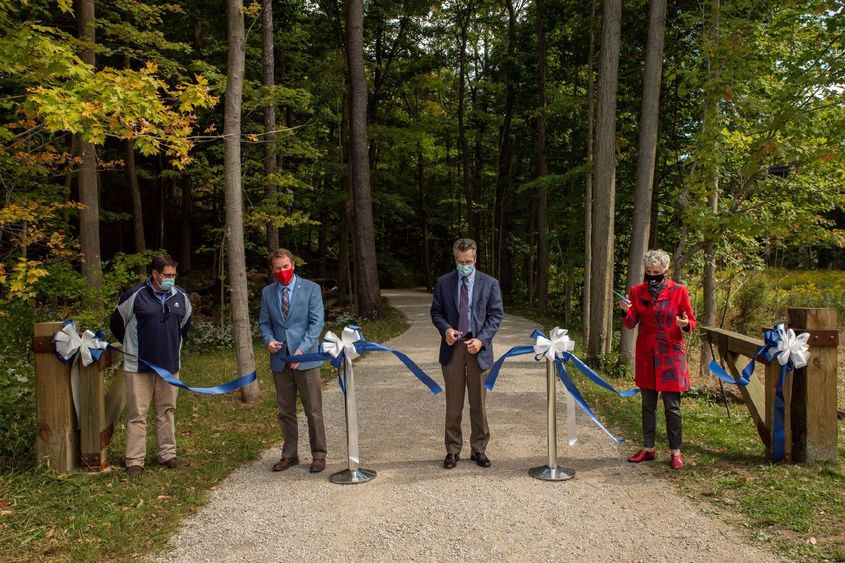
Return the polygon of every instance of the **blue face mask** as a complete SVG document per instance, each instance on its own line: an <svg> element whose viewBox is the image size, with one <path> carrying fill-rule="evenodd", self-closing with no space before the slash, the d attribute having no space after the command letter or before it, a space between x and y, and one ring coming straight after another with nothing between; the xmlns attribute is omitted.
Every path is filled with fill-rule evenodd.
<svg viewBox="0 0 845 563"><path fill-rule="evenodd" d="M175 280L173 279L165 278L160 283L161 287L164 292L170 292L175 284Z"/></svg>
<svg viewBox="0 0 845 563"><path fill-rule="evenodd" d="M457 264L456 267L458 272L460 276L464 277L469 276L474 272L475 268L473 264L465 265Z"/></svg>

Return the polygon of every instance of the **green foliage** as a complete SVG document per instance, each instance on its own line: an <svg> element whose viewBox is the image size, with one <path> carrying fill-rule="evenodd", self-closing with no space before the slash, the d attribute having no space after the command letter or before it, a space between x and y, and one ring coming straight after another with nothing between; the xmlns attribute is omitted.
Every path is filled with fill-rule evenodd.
<svg viewBox="0 0 845 563"><path fill-rule="evenodd" d="M787 309L791 307L808 307L833 308L837 310L840 324L845 327L845 272L837 271L789 271L778 269L770 269L763 272L751 272L738 281L739 288L734 294L729 305L730 316L727 323L732 329L745 334L758 334L761 327L788 320Z"/></svg>

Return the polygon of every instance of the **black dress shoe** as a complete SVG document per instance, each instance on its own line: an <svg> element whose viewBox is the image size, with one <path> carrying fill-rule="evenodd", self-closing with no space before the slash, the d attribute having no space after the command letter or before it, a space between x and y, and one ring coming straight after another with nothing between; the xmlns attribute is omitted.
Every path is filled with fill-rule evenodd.
<svg viewBox="0 0 845 563"><path fill-rule="evenodd" d="M484 468L488 468L491 466L491 462L487 456L483 453L475 453L475 452L471 454L470 459L476 461L477 465Z"/></svg>
<svg viewBox="0 0 845 563"><path fill-rule="evenodd" d="M443 463L443 467L447 469L451 469L455 467L460 457L456 454L447 454L445 458Z"/></svg>

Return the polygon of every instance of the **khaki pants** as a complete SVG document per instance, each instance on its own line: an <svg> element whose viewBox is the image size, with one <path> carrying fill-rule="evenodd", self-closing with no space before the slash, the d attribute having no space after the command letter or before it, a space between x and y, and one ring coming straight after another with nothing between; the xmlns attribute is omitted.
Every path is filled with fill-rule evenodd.
<svg viewBox="0 0 845 563"><path fill-rule="evenodd" d="M484 453L490 437L485 408L486 392L484 381L488 372L480 369L476 355L469 354L463 341L457 341L453 346L454 350L450 362L442 367L445 384L446 402L445 445L447 453L456 455L460 453L463 444L461 424L464 405L465 391L469 397L471 432L470 445L472 453Z"/></svg>
<svg viewBox="0 0 845 563"><path fill-rule="evenodd" d="M162 463L176 456L176 450L174 416L178 388L170 385L155 373L147 373L125 372L126 387L127 429L125 460L126 468L135 465L143 466L146 454L146 421L150 403L154 404L156 424L156 449L158 461ZM178 378L178 372L174 374Z"/></svg>
<svg viewBox="0 0 845 563"><path fill-rule="evenodd" d="M312 459L326 459L326 434L323 420L320 372L320 367L304 370L296 370L286 366L282 372L273 371L277 402L279 424L284 440L281 458L298 458L298 427L296 409L297 390L299 393L307 420Z"/></svg>

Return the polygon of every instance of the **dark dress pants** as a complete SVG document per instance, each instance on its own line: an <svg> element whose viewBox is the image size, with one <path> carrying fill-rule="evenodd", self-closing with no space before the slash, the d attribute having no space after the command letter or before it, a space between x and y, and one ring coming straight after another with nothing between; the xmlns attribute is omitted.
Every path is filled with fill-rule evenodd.
<svg viewBox="0 0 845 563"><path fill-rule="evenodd" d="M662 395L665 413L667 432L670 449L675 450L680 450L682 445L682 421L680 407L680 392L659 392L655 390L641 388L642 404L643 443L645 448L653 448L655 443L656 425L656 413L658 394Z"/></svg>
<svg viewBox="0 0 845 563"><path fill-rule="evenodd" d="M320 372L320 367L304 370L299 370L293 369L287 364L282 372L273 371L278 411L278 418L284 441L282 452L282 458L298 458L298 429L296 409L297 391L300 396L308 423L309 437L312 459L324 459L326 455L326 434L323 420Z"/></svg>
<svg viewBox="0 0 845 563"><path fill-rule="evenodd" d="M488 372L480 368L476 355L468 353L465 342L459 340L453 346L454 350L450 362L442 367L445 384L446 403L445 444L447 453L456 455L460 453L463 443L461 425L465 395L469 397L471 430L470 445L472 453L484 453L490 437L485 408L486 392L484 381Z"/></svg>

